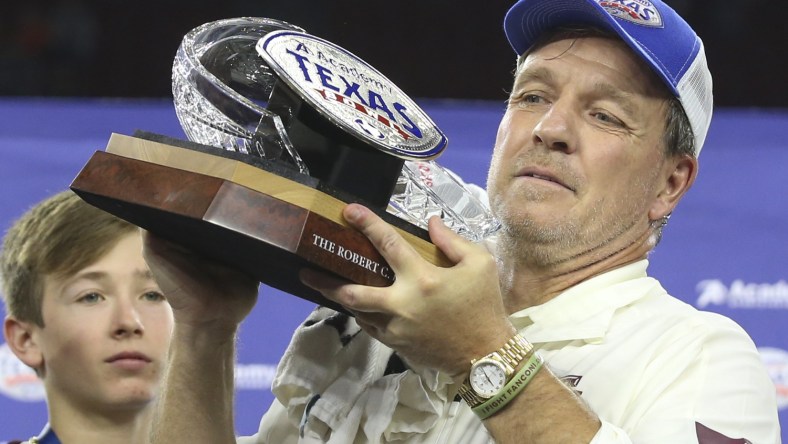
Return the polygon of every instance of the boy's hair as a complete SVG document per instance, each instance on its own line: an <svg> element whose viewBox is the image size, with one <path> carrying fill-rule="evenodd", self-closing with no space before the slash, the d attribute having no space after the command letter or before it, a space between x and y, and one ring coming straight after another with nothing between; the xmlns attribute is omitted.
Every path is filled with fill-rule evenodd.
<svg viewBox="0 0 788 444"><path fill-rule="evenodd" d="M46 275L61 278L72 275L94 262L111 250L122 237L139 229L133 225L88 204L70 190L55 195L37 204L16 221L6 234L0 254L0 276L2 280L2 297L6 304L7 314L21 321L32 322L40 327L44 326L42 312L43 280Z"/></svg>

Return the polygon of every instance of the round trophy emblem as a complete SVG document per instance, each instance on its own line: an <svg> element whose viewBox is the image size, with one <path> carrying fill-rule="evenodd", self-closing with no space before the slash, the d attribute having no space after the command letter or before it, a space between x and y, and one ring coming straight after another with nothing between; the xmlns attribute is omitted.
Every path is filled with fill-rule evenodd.
<svg viewBox="0 0 788 444"><path fill-rule="evenodd" d="M422 160L436 158L446 146L447 138L422 109L389 80L374 68L348 51L332 43L306 33L285 30L268 33L257 42L256 49L259 54L281 79L322 115L337 126L379 150L404 159Z"/></svg>

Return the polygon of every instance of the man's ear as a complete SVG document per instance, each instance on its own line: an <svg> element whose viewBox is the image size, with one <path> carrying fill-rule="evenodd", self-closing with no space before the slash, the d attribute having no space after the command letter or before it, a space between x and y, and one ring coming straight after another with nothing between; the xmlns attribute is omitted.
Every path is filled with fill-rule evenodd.
<svg viewBox="0 0 788 444"><path fill-rule="evenodd" d="M690 188L698 174L698 164L697 160L694 156L686 155L682 155L667 160L664 166L661 186L649 211L649 219L653 221L661 218L670 214L674 209L683 196Z"/></svg>
<svg viewBox="0 0 788 444"><path fill-rule="evenodd" d="M32 322L21 321L11 316L7 316L4 321L3 332L7 343L12 352L25 364L39 372L43 366L44 360L37 339L36 331L41 329Z"/></svg>

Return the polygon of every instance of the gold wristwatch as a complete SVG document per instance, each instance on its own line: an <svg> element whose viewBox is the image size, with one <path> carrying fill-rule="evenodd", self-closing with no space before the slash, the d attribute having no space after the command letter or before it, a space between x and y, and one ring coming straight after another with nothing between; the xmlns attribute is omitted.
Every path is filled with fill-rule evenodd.
<svg viewBox="0 0 788 444"><path fill-rule="evenodd" d="M533 351L533 345L517 333L500 349L481 358L472 361L469 376L459 389L459 394L471 408L480 405L500 392L513 376L517 368Z"/></svg>

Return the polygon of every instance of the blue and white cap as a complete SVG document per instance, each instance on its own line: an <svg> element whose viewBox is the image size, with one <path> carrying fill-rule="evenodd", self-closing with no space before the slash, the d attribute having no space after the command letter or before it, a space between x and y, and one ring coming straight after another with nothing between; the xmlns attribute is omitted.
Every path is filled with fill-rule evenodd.
<svg viewBox="0 0 788 444"><path fill-rule="evenodd" d="M699 154L707 134L713 112L712 79L707 64L702 41L688 24L671 8L660 0L520 0L508 10L504 23L504 28L509 42L519 56L529 49L545 31L564 25L589 25L613 32L631 47L658 75L680 101L689 120L695 139L695 156Z"/></svg>

